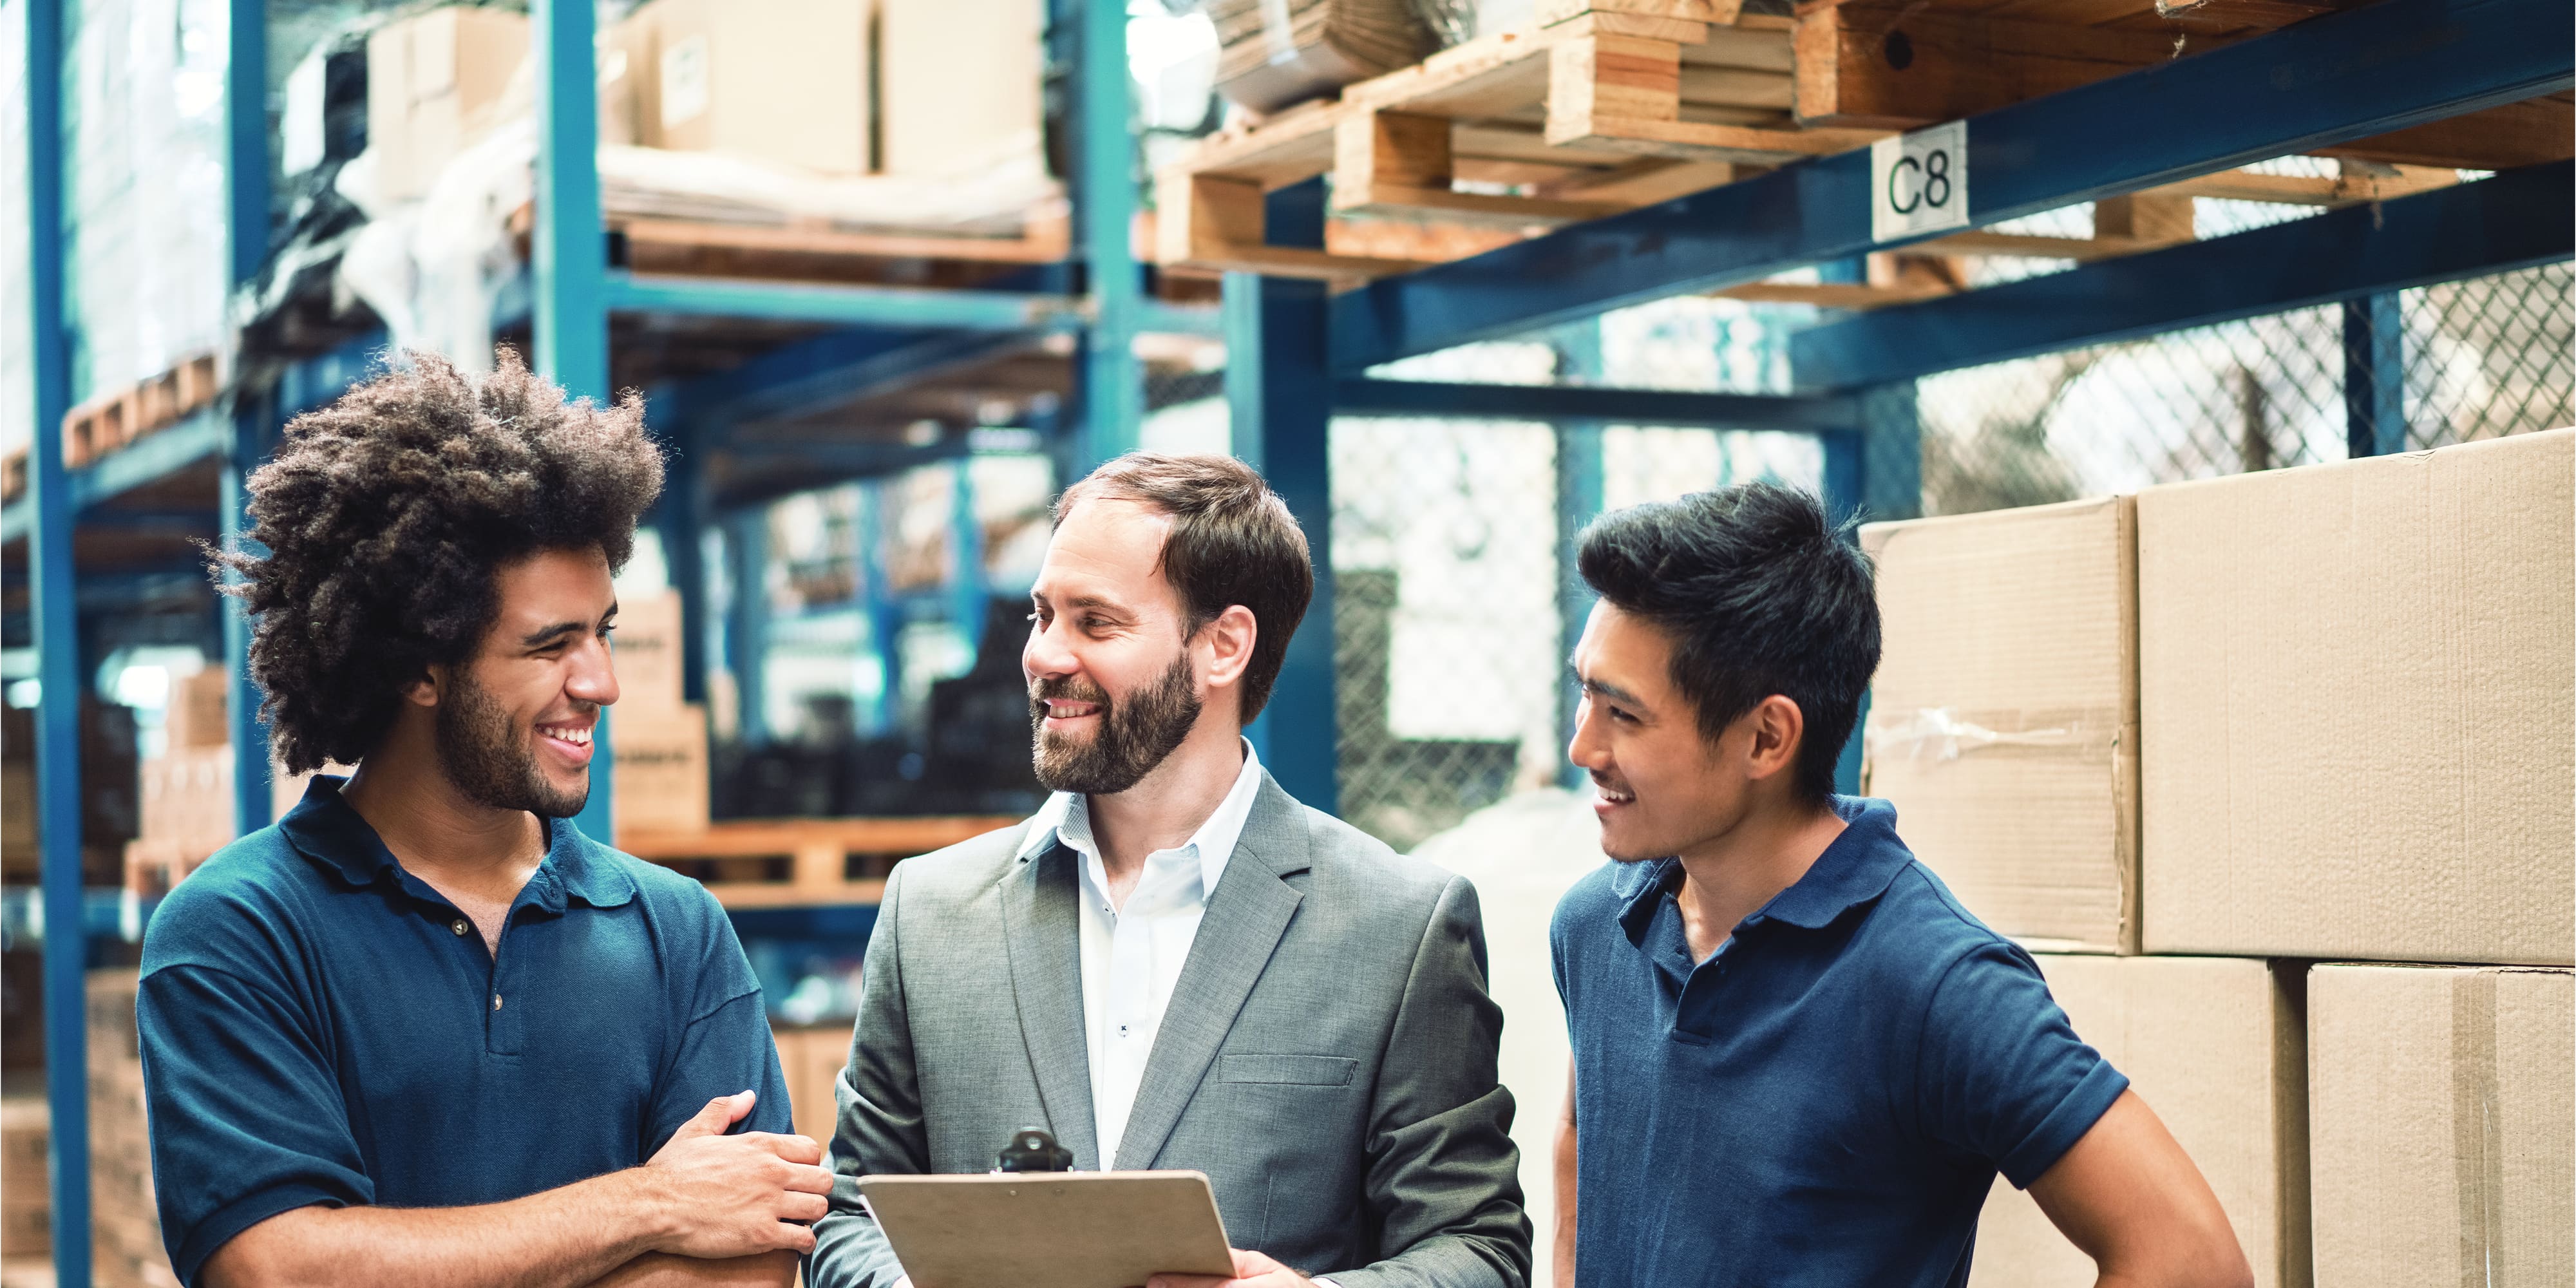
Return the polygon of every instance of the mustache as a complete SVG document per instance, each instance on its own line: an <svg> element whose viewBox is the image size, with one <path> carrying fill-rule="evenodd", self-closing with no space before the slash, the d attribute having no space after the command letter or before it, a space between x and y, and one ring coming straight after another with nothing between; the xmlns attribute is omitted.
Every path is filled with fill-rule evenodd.
<svg viewBox="0 0 2576 1288"><path fill-rule="evenodd" d="M1057 677L1029 683L1028 692L1032 708L1037 709L1047 700L1071 701L1099 705L1105 709L1112 704L1106 691L1095 683L1078 681L1073 677Z"/></svg>

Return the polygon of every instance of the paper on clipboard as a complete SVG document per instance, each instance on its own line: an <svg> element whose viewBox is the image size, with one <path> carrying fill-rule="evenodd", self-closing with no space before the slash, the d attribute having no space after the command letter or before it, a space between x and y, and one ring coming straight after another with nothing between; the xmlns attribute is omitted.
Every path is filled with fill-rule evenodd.
<svg viewBox="0 0 2576 1288"><path fill-rule="evenodd" d="M991 1288L995 1285L1044 1284L1052 1288L1137 1288L1156 1272L1231 1276L1228 1241L1205 1174L1194 1171L1034 1172L970 1175L876 1175L859 1178L859 1188L914 1288Z"/></svg>

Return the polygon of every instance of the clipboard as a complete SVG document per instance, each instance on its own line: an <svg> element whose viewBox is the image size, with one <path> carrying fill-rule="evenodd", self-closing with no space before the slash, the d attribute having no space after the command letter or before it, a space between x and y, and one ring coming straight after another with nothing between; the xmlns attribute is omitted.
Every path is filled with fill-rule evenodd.
<svg viewBox="0 0 2576 1288"><path fill-rule="evenodd" d="M1133 1172L1008 1172L974 1175L872 1175L859 1178L858 1187L914 1288L992 1288L996 1285L1043 1284L1050 1288L1138 1288L1155 1272L1232 1276L1230 1246L1206 1175L1196 1171L1137 1171Z"/></svg>

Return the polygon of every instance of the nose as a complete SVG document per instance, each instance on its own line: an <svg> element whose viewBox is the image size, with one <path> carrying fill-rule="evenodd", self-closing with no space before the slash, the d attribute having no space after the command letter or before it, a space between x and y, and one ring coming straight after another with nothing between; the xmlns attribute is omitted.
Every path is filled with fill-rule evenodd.
<svg viewBox="0 0 2576 1288"><path fill-rule="evenodd" d="M1569 759L1575 766L1597 773L1606 772L1613 763L1607 739L1600 727L1601 723L1590 700L1586 698L1579 702L1575 715L1575 731L1568 748Z"/></svg>
<svg viewBox="0 0 2576 1288"><path fill-rule="evenodd" d="M570 654L564 692L574 699L603 707L614 705L620 693L610 648L605 639L593 634Z"/></svg>
<svg viewBox="0 0 2576 1288"><path fill-rule="evenodd" d="M1080 669L1079 659L1066 644L1064 623L1059 619L1051 625L1043 620L1032 621L1029 636L1023 652L1024 677L1032 682L1061 678L1072 675Z"/></svg>

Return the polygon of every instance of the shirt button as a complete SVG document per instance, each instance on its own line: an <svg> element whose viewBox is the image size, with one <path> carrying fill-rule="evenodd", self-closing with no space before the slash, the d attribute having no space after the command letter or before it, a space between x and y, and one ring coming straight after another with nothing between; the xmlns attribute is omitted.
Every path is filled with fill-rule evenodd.
<svg viewBox="0 0 2576 1288"><path fill-rule="evenodd" d="M461 937L467 934L469 930L469 923L463 919L459 918L451 922L450 929L456 935Z"/></svg>
<svg viewBox="0 0 2576 1288"><path fill-rule="evenodd" d="M492 1009L496 1012L502 1008L503 1004L503 1000L500 995L496 994L492 998Z"/></svg>
<svg viewBox="0 0 2576 1288"><path fill-rule="evenodd" d="M1118 1035L1122 1037L1129 1035L1129 1026L1122 1025L1118 1027Z"/></svg>

